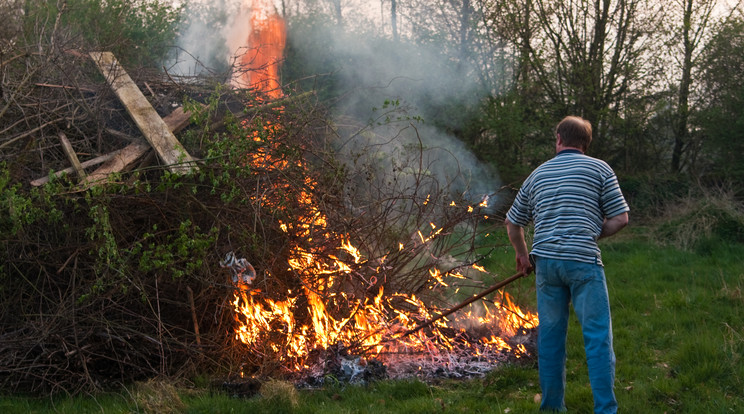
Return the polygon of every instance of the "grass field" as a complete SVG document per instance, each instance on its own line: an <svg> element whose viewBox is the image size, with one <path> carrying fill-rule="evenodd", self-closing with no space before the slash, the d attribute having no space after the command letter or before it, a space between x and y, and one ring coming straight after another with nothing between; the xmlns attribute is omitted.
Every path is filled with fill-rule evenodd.
<svg viewBox="0 0 744 414"><path fill-rule="evenodd" d="M652 232L641 228L631 229L602 245L611 299L617 361L616 391L622 413L744 413L744 298L744 245L713 241L701 242L692 251L660 246L652 240ZM417 381L385 381L363 386L333 386L320 390L296 390L286 382L267 383L258 397L243 400L208 391L206 387L180 388L148 393L131 386L118 393L91 397L61 398L54 401L14 397L0 398L0 413L98 413L163 412L203 413L530 413L538 411L536 399L540 393L535 363L522 366L502 366L481 379L427 384ZM566 402L570 413L591 413L592 399L585 364L580 328L573 318L569 327ZM534 302L533 277L509 287L522 302ZM504 266L503 274L510 274L511 251L497 252L492 266Z"/></svg>

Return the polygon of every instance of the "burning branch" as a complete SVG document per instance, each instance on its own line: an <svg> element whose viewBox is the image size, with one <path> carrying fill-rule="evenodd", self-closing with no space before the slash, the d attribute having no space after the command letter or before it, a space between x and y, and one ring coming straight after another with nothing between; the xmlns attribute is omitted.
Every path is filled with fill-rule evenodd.
<svg viewBox="0 0 744 414"><path fill-rule="evenodd" d="M444 302L443 296L458 288L460 281L472 279L467 273L484 271L463 262L462 257L473 256L475 247L472 241L483 218L481 211L487 205L474 206L446 200L449 194L445 187L439 186L434 176L401 168L401 171L413 171L414 181L400 189L379 187L374 198L347 199L348 203L339 204L331 188L310 175L300 180L274 182L261 195L261 202L266 206L274 206L280 228L289 238L285 258L289 273L270 271L255 281L263 287L258 291L234 277L243 271L232 271L235 286L236 338L247 346L247 361L259 355L263 361L274 359L290 370L310 369L316 363L315 356L331 349L340 349L380 358L407 350L413 353L450 351L463 346L481 346L480 352L500 352L511 348L499 334L508 331L499 325L507 320L493 314L481 320L482 324L493 324L492 338L473 338L473 344L460 331L470 317L466 315L449 321L444 318L524 275L519 274L435 317L438 302ZM311 168L304 159L274 159L277 139L267 139L274 144L250 155L250 165L264 168L268 174L274 168L292 172L294 167ZM228 256L222 265L235 264L242 269L247 261ZM376 180L369 180L365 189L375 189ZM356 172L349 170L343 179L350 180ZM284 197L285 190L297 196L289 200ZM276 128L273 133L282 136L285 132ZM420 149L419 160L424 159L425 151ZM525 355L527 350L513 351L518 355ZM441 189L437 194L430 191L437 188ZM383 175L384 182L392 179ZM363 208L355 208L361 201ZM255 267L262 274L260 264Z"/></svg>
<svg viewBox="0 0 744 414"><path fill-rule="evenodd" d="M481 299L511 283L518 279L527 276L523 273L517 273L480 293L439 314L435 317L417 325L416 327L407 331L400 335L401 338L412 334L455 312L476 301Z"/></svg>

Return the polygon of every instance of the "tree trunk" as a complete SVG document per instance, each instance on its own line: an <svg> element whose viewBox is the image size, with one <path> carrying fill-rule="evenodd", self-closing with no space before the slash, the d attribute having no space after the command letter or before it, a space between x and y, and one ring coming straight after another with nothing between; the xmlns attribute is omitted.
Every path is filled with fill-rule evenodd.
<svg viewBox="0 0 744 414"><path fill-rule="evenodd" d="M517 84L528 85L530 84L530 68L529 59L531 48L532 29L530 25L530 18L532 11L532 0L525 0L524 5L521 24L523 28L520 34L519 60L517 73L518 75Z"/></svg>
<svg viewBox="0 0 744 414"><path fill-rule="evenodd" d="M687 138L687 128L689 113L689 96L691 80L692 60L692 55L694 46L690 36L693 7L693 0L686 0L683 18L682 36L683 40L683 60L682 73L679 88L678 102L674 128L674 144L672 153L671 166L672 173L681 171L681 160Z"/></svg>
<svg viewBox="0 0 744 414"><path fill-rule="evenodd" d="M391 0L391 24L393 40L398 43L399 37L397 23L397 0Z"/></svg>
<svg viewBox="0 0 744 414"><path fill-rule="evenodd" d="M681 172L685 167L684 160L690 144L689 122L690 108L689 100L693 81L693 73L696 63L695 53L705 38L705 34L709 26L713 10L717 5L717 0L684 0L682 20L682 61L681 74L676 112L673 126L674 136L674 145L672 151L671 168L672 172Z"/></svg>
<svg viewBox="0 0 744 414"><path fill-rule="evenodd" d="M343 23L343 17L342 13L341 0L331 0L331 4L333 8L333 13L337 23L340 27Z"/></svg>
<svg viewBox="0 0 744 414"><path fill-rule="evenodd" d="M468 59L470 55L470 41L472 10L472 6L470 0L462 0L462 3L460 19L460 37L459 41L460 45L460 58L463 60Z"/></svg>

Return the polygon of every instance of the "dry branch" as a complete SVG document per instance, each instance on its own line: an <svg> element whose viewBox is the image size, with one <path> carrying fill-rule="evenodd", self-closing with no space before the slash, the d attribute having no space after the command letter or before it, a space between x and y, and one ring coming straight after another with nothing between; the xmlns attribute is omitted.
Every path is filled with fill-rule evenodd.
<svg viewBox="0 0 744 414"><path fill-rule="evenodd" d="M23 138L34 134L49 126L65 120L64 118L59 118L52 121L45 123L38 127L32 129L13 138L1 144L0 145L0 149L10 145L15 142Z"/></svg>
<svg viewBox="0 0 744 414"><path fill-rule="evenodd" d="M40 83L36 83L35 86L49 88L58 88L77 91L81 91L91 93L96 92L92 89L88 88L75 87L77 86L61 85L48 84Z"/></svg>
<svg viewBox="0 0 744 414"><path fill-rule="evenodd" d="M196 338L197 345L201 346L201 336L199 330L199 326L197 314L196 314L193 290L191 287L187 286L187 291L189 303L191 310L192 319L194 328L194 331Z"/></svg>

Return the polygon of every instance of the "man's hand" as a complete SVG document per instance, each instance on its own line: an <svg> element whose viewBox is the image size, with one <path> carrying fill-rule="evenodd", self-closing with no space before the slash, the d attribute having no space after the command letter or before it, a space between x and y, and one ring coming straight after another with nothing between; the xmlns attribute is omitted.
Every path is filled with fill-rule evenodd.
<svg viewBox="0 0 744 414"><path fill-rule="evenodd" d="M516 270L521 273L528 275L534 271L534 268L530 260L528 255L526 256L516 255Z"/></svg>
<svg viewBox="0 0 744 414"><path fill-rule="evenodd" d="M526 275L530 274L534 269L529 259L529 255L524 234L524 228L511 223L508 219L505 222L509 239L516 252L516 267L517 271L525 274Z"/></svg>

